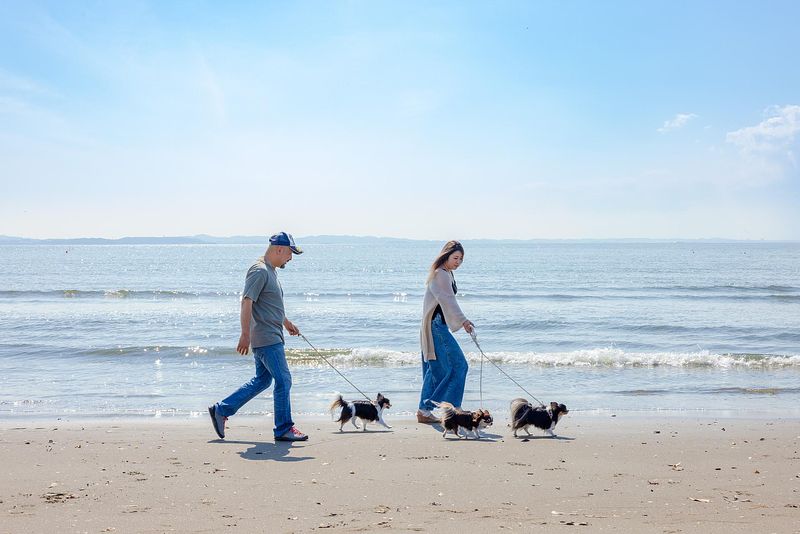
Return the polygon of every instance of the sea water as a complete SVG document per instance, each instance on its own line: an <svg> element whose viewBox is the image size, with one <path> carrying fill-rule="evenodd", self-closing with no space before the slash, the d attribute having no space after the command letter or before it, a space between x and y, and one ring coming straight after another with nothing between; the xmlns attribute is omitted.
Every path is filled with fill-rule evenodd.
<svg viewBox="0 0 800 534"><path fill-rule="evenodd" d="M484 406L504 417L510 400L520 396L564 403L577 415L650 414L716 416L800 416L800 243L630 242L465 242L465 262L456 273L459 305L475 326L488 362L463 330L455 334L470 363L463 407ZM253 357L237 355L240 297L247 269L264 251L264 245L0 245L0 418L131 416L162 417L205 417L206 406L226 396L253 375ZM288 316L325 358L370 398L380 392L392 400L394 417L415 412L421 384L419 330L426 273L442 242L344 239L338 244L301 242L305 252L279 271ZM304 340L286 335L287 354L293 376L292 403L295 414L324 415L336 391L351 399L362 398ZM242 408L242 414L271 414L272 401L270 389ZM495 365L520 384L512 382Z"/></svg>

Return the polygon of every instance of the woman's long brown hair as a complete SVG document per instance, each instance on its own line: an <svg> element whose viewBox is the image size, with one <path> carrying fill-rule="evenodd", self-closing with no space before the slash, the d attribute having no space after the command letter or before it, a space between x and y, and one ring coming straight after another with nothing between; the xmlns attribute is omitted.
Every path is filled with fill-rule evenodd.
<svg viewBox="0 0 800 534"><path fill-rule="evenodd" d="M431 265L426 283L430 283L434 276L436 270L446 263L451 255L456 252L461 252L463 256L465 254L464 249L460 242L453 240L446 243L437 257Z"/></svg>

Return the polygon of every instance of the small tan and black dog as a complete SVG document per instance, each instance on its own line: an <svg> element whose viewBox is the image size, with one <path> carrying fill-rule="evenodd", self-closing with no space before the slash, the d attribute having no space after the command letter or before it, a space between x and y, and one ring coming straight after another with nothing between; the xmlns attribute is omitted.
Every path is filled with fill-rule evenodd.
<svg viewBox="0 0 800 534"><path fill-rule="evenodd" d="M431 401L436 407L442 410L441 424L444 428L443 437L446 437L447 433L451 432L460 438L463 436L459 433L459 428L465 428L464 438L468 438L471 431L477 440L481 438L480 430L492 425L493 420L488 410L467 411L462 409L456 408L451 404L446 402L439 403L434 401Z"/></svg>

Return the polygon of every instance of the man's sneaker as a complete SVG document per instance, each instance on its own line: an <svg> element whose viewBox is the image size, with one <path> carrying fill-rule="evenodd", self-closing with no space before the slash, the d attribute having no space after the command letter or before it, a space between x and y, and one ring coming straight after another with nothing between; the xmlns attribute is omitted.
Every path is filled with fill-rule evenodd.
<svg viewBox="0 0 800 534"><path fill-rule="evenodd" d="M308 439L307 435L301 432L293 426L293 427L281 436L276 436L275 439L277 441L304 441Z"/></svg>
<svg viewBox="0 0 800 534"><path fill-rule="evenodd" d="M216 433L220 439L224 439L225 435L225 423L228 419L217 412L217 404L214 405L210 406L209 405L208 409L212 422L212 424Z"/></svg>

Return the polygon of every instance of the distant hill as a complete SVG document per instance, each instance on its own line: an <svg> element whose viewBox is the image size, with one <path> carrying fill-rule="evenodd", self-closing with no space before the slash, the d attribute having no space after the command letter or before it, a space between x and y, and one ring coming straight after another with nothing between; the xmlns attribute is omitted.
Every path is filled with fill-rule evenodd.
<svg viewBox="0 0 800 534"><path fill-rule="evenodd" d="M23 238L8 236L0 236L0 245L40 245L44 244L63 245L84 245L88 244L99 245L108 245L119 244L123 245L138 244L201 244L210 242L203 240L200 236L190 237L126 237L117 239L95 238L76 238L54 239L37 239Z"/></svg>
<svg viewBox="0 0 800 534"><path fill-rule="evenodd" d="M90 238L34 239L0 235L0 246L5 245L152 245L199 244L239 244L266 245L268 235L219 237L203 234L193 236L125 237L116 239ZM499 244L532 243L674 243L680 242L695 243L722 243L797 242L792 241L738 240L717 238L703 239L664 239L619 238L615 239L535 239L525 240L503 239L465 239L464 242L472 244L491 243ZM371 236L331 235L313 235L295 238L301 246L308 244L330 244L411 243L442 243L444 240L426 240Z"/></svg>
<svg viewBox="0 0 800 534"><path fill-rule="evenodd" d="M257 236L240 236L220 237L202 234L193 236L162 236L126 237L114 239L100 238L63 238L37 239L8 236L0 236L0 245L129 245L152 244L251 244L266 245L269 236L265 235ZM323 244L337 244L354 243L367 244L373 242L419 242L423 240L366 236L351 236L315 235L296 238L301 247L304 243Z"/></svg>

